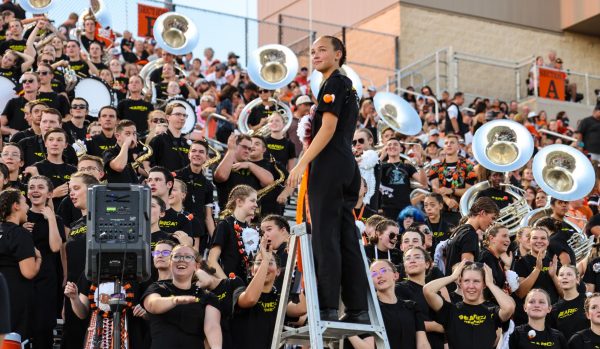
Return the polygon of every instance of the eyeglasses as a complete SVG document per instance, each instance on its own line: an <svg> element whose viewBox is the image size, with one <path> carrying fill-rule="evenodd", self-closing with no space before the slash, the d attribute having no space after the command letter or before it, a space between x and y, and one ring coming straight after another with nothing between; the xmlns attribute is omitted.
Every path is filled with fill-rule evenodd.
<svg viewBox="0 0 600 349"><path fill-rule="evenodd" d="M188 115L184 113L173 113L169 115L171 115L172 116L181 117L185 117Z"/></svg>
<svg viewBox="0 0 600 349"><path fill-rule="evenodd" d="M76 110L79 109L83 110L87 109L87 106L84 104L73 104L71 107L71 108Z"/></svg>
<svg viewBox="0 0 600 349"><path fill-rule="evenodd" d="M363 138L358 138L360 139L353 140L352 143L353 146L357 145L357 143L360 144L365 144L365 139Z"/></svg>
<svg viewBox="0 0 600 349"><path fill-rule="evenodd" d="M183 261L188 263L196 260L195 256L191 255L172 255L171 257L172 261L176 262L180 262Z"/></svg>
<svg viewBox="0 0 600 349"><path fill-rule="evenodd" d="M23 84L30 84L34 82L36 80L32 79L25 79L20 82Z"/></svg>
<svg viewBox="0 0 600 349"><path fill-rule="evenodd" d="M413 256L409 256L404 258L404 261L416 261L423 260L425 259L423 255L417 255Z"/></svg>
<svg viewBox="0 0 600 349"><path fill-rule="evenodd" d="M98 167L90 166L88 167L82 167L78 168L78 171L81 172L86 172L99 171Z"/></svg>
<svg viewBox="0 0 600 349"><path fill-rule="evenodd" d="M371 273L371 277L374 278L378 276L379 275L383 276L385 274L390 271L392 271L388 268L382 268L378 271L372 271Z"/></svg>
<svg viewBox="0 0 600 349"><path fill-rule="evenodd" d="M163 118L155 118L151 119L151 122L156 124L161 123L167 123L167 120Z"/></svg>
<svg viewBox="0 0 600 349"><path fill-rule="evenodd" d="M172 251L170 250L156 250L151 252L153 257L157 257L161 256L166 257L170 256Z"/></svg>
<svg viewBox="0 0 600 349"><path fill-rule="evenodd" d="M48 71L37 71L38 75L43 76L49 75L52 72Z"/></svg>

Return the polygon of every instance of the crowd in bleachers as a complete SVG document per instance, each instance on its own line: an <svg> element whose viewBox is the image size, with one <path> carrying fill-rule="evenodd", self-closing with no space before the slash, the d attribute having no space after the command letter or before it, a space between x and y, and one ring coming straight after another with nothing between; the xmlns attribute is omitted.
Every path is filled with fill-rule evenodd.
<svg viewBox="0 0 600 349"><path fill-rule="evenodd" d="M215 57L220 53L206 47L202 57L175 56L151 38L134 38L130 32L106 32L91 14L80 19L75 13L58 26L42 15L30 16L9 0L0 5L0 83L16 94L2 101L0 177L0 334L16 332L36 348L52 348L57 319L63 319L61 348L107 348L113 326L122 326L130 348L269 348L273 336L292 219L285 207L295 201L295 189L284 182L305 149L302 119L317 101L310 88L308 67L302 67L291 84L273 92L253 82L233 51L222 61ZM600 233L599 186L585 197L567 201L549 197L535 181L531 163L508 173L482 168L475 159L473 137L479 128L493 120L508 119L523 125L533 136L535 151L552 144L567 144L589 155L596 169L600 160L600 106L576 126L564 112L553 115L508 101L476 98L468 104L463 93L434 92L429 86L409 87L403 98L414 107L424 127L417 135L407 136L388 126L373 101L378 89L368 86L361 101L352 148L363 181L353 213L364 246L391 348L535 348L583 348L600 346L600 294L585 295L600 288L600 260L592 254L577 257L569 240L578 233L595 238ZM85 279L86 234L88 227L88 187L102 183L147 184L152 191L151 214L152 278L148 281L124 280L123 293L127 295L127 325L113 324L107 301L114 282L97 282ZM520 190L529 209L549 208L535 227L529 226L513 231L494 222L506 207L522 199L506 191L504 182ZM304 294L300 289L287 306L287 323L297 325L307 321ZM487 181L490 185L477 193L471 205L461 211L461 199L471 186ZM350 337L347 344L357 348L374 348L373 337ZM576 86L568 84L570 100L577 100ZM548 57L557 70L562 62L555 56ZM531 90L536 83L535 68L530 75ZM437 116L434 99L440 106Z"/></svg>

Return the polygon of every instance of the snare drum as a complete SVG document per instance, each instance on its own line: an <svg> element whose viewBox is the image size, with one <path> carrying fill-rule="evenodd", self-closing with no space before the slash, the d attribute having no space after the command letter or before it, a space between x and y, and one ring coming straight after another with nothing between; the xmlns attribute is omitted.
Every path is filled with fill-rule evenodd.
<svg viewBox="0 0 600 349"><path fill-rule="evenodd" d="M165 108L170 105L175 103L179 103L184 105L186 110L187 117L184 125L182 129L182 134L187 134L193 131L196 124L196 114L195 112L196 108L190 104L187 100L180 98L173 98L169 99L165 106Z"/></svg>
<svg viewBox="0 0 600 349"><path fill-rule="evenodd" d="M75 97L83 98L88 102L89 108L88 114L93 117L97 118L101 108L107 106L114 106L115 99L111 87L98 77L87 77L79 80L75 86L74 91Z"/></svg>
<svg viewBox="0 0 600 349"><path fill-rule="evenodd" d="M17 97L15 90L16 84L12 79L2 76L0 76L0 113L3 112L6 105L10 99Z"/></svg>

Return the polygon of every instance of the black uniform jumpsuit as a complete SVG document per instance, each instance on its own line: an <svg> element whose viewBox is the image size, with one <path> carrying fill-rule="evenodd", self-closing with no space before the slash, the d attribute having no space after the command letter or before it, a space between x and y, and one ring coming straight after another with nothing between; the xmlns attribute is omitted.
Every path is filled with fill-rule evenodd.
<svg viewBox="0 0 600 349"><path fill-rule="evenodd" d="M350 79L342 75L336 69L324 83L318 95L318 104L312 123L312 135L313 139L321 127L324 113L329 112L335 115L338 119L336 128L331 140L312 162L309 169L308 196L312 235L312 244L315 262L320 309L337 309L339 305L340 286L342 293L342 299L347 310L352 311L367 310L367 279L359 244L360 237L353 218L352 210L357 201L361 181L358 166L351 149L351 145L358 115L358 98Z"/></svg>

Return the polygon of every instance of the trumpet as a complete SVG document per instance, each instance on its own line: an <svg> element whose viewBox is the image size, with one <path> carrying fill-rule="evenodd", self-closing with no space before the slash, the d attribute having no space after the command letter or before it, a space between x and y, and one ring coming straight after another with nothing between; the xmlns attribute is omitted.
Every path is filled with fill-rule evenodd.
<svg viewBox="0 0 600 349"><path fill-rule="evenodd" d="M153 149L147 144L145 144L138 140L138 144L142 146L145 153L139 156L131 163L131 167L135 170L140 167L144 168L143 167L143 162L149 159L153 154Z"/></svg>

